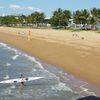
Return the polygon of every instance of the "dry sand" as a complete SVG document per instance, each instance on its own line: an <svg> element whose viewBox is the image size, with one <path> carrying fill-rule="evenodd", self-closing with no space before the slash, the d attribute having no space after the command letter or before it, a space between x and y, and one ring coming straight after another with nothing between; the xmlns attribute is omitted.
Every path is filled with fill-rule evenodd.
<svg viewBox="0 0 100 100"><path fill-rule="evenodd" d="M65 30L60 30L44 29L24 29L14 28L0 27L0 41L7 43L31 55L39 58L47 62L48 63L58 66L64 69L66 72L76 76L77 77L86 81L99 87L100 87L100 35L95 32L91 31L73 32ZM28 42L27 37L29 30L30 30L32 39L29 41ZM20 34L17 33L19 32Z"/></svg>

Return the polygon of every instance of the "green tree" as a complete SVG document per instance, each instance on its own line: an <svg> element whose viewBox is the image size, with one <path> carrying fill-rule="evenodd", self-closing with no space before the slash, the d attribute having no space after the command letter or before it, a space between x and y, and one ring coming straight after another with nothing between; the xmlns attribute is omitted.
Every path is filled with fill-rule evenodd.
<svg viewBox="0 0 100 100"><path fill-rule="evenodd" d="M80 11L78 9L76 12L75 11L73 15L74 21L76 24L85 24L83 25L88 24L88 21L90 14L88 10L85 9Z"/></svg>
<svg viewBox="0 0 100 100"><path fill-rule="evenodd" d="M60 7L59 9L53 12L53 17L52 15L51 22L52 26L67 26L69 18L71 18L71 12L68 10L62 10Z"/></svg>
<svg viewBox="0 0 100 100"><path fill-rule="evenodd" d="M35 13L32 13L30 17L33 24L36 24L38 28L39 23L43 23L45 18L45 17L44 13L37 12L33 12Z"/></svg>
<svg viewBox="0 0 100 100"><path fill-rule="evenodd" d="M96 29L96 24L99 23L100 23L100 9L94 8L90 10L92 11L91 12L90 23L92 25L92 29Z"/></svg>

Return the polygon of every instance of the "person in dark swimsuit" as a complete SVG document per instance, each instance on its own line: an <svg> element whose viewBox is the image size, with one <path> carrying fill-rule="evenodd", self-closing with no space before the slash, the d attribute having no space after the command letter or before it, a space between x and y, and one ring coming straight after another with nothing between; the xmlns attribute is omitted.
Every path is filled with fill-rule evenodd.
<svg viewBox="0 0 100 100"><path fill-rule="evenodd" d="M22 79L21 82L22 87L24 84L24 80L25 78L22 73L20 77Z"/></svg>
<svg viewBox="0 0 100 100"><path fill-rule="evenodd" d="M21 85L24 85L24 80L26 80L27 82L28 78L26 76L25 78L23 74L22 73L20 78L23 79L21 81Z"/></svg>

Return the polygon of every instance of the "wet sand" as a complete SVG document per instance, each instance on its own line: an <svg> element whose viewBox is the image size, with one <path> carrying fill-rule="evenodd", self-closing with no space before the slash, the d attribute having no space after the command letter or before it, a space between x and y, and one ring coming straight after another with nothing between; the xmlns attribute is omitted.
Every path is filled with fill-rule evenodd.
<svg viewBox="0 0 100 100"><path fill-rule="evenodd" d="M62 30L43 29L22 29L14 28L0 27L0 41L3 42L7 43L31 55L43 60L48 63L59 67L63 69L68 73L73 75L94 85L99 87L100 88L100 65L100 35L95 32L90 31L74 32ZM28 41L27 36L30 30L31 34L31 39L32 40Z"/></svg>

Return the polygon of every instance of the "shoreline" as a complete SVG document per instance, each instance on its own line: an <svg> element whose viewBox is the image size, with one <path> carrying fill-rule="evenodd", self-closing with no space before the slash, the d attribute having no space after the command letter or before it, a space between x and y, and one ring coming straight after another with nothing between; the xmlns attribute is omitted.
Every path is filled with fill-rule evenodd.
<svg viewBox="0 0 100 100"><path fill-rule="evenodd" d="M42 67L51 73L55 75L60 78L60 81L64 83L65 85L66 83L66 87L67 86L73 90L73 92L76 92L74 91L80 89L78 90L82 90L81 89L82 86L83 88L88 90L85 94L85 91L82 92L82 91L78 93L83 93L83 95L88 96L90 92L91 95L98 96L99 98L100 93L100 89L99 91L98 87L94 86L93 84L89 84L86 82L82 80L77 77L73 76L74 75L69 74L60 67L52 65L53 64L48 64L48 63L40 59L28 54L29 55L28 56L36 58L34 59L39 62L42 66ZM21 52L23 54L27 54L26 52L22 51L17 48L14 47L14 46L7 44L8 48L10 45L10 47L15 49L19 51L17 52ZM76 85L75 89L74 88L74 86L76 82L74 81L77 81L77 87ZM70 85L70 80L71 82L73 87L70 87L69 83ZM83 85L80 85L80 82L82 84L83 82ZM4 44L6 43L2 42L0 43L4 43ZM76 88L78 88L78 89L76 89Z"/></svg>
<svg viewBox="0 0 100 100"><path fill-rule="evenodd" d="M3 31L0 30L0 41L11 45L16 48L17 48L22 51L28 53L28 54L40 59L41 59L49 64L53 64L53 65L58 67L61 68L68 73L73 75L85 81L86 81L91 84L91 83L100 88L100 80L98 79L100 74L99 73L99 69L98 67L94 68L95 67L90 65L100 66L98 65L100 65L99 61L100 59L96 59L95 64L93 61L96 58L89 59L95 55L92 55L87 58L81 58L77 52L76 54L76 50L80 49L81 50L80 48L77 49L76 47L69 44L70 45L61 44L54 42L43 40L41 37L40 39L35 37L33 37L31 41L28 41L26 37L27 36L18 36L17 34L13 34L13 32L8 30L10 29L9 27L7 32L7 30ZM91 64L89 65L87 65L87 64L91 62ZM93 52L95 53L94 51L90 51L93 53ZM89 69L92 68L91 70ZM84 67L85 65L85 69Z"/></svg>
<svg viewBox="0 0 100 100"><path fill-rule="evenodd" d="M80 82L84 82L86 84L82 85L84 89L88 89L88 92L93 93L94 96L94 92L96 94L96 96L100 97L100 88L98 88L99 87L94 85L94 84L88 83L85 81L77 77L76 77L71 74L68 73L62 69L61 67L55 66L51 64L48 64L48 63L38 58L35 58L37 61L39 61L45 69L54 74L58 77L59 77L61 82L64 82L67 85L67 84L70 84L66 82L67 79L69 79L70 81L72 81L72 79L70 79L72 77L74 78L74 81L76 80L77 81L80 83ZM63 77L66 77L66 78L64 78L64 80L62 81L62 79ZM82 88L78 86L78 88ZM62 75L63 72L64 76ZM74 83L72 83L74 85ZM78 90L76 89L76 90ZM86 93L88 95L88 94ZM56 72L55 72L56 71ZM61 73L60 72L61 72ZM68 75L68 76L67 76ZM61 76L62 76L62 77ZM70 78L69 77L70 77ZM84 91L83 91L84 92ZM92 95L92 94L91 95Z"/></svg>

